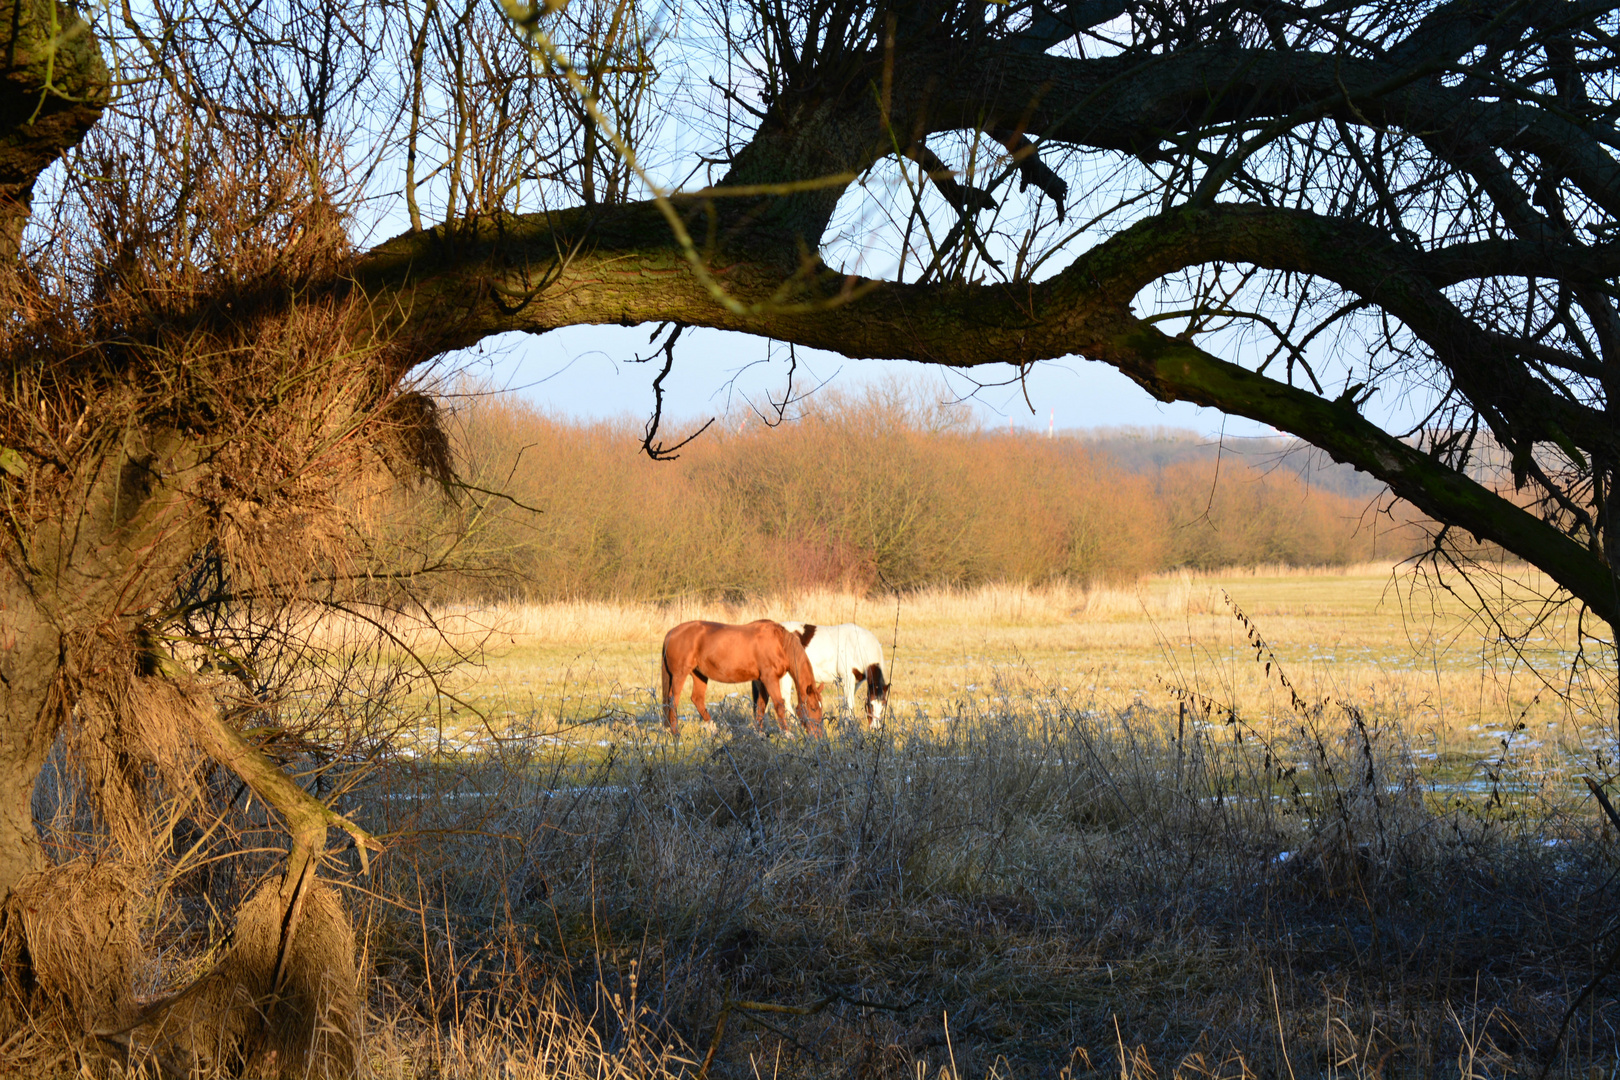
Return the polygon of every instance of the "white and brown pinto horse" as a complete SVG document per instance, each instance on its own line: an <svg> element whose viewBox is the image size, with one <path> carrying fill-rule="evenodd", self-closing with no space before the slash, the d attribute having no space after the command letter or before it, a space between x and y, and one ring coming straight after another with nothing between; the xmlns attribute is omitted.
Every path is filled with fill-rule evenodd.
<svg viewBox="0 0 1620 1080"><path fill-rule="evenodd" d="M689 675L692 679L691 700L705 723L713 723L706 706L706 686L711 680L722 683L754 683L756 727L763 733L766 699L774 707L779 726L785 732L789 731L780 680L789 675L795 688L796 710L803 724L812 734L823 735L821 694L800 636L767 619L740 625L694 620L677 625L666 634L662 650L662 700L670 733L678 736L678 698Z"/></svg>
<svg viewBox="0 0 1620 1080"><path fill-rule="evenodd" d="M868 727L880 727L891 687L884 673L882 647L874 633L856 624L818 625L784 621L783 626L799 637L814 671L834 682L843 693L851 716L856 713L856 687L864 682L867 690L865 714ZM765 693L764 688L758 682L753 686L756 706Z"/></svg>

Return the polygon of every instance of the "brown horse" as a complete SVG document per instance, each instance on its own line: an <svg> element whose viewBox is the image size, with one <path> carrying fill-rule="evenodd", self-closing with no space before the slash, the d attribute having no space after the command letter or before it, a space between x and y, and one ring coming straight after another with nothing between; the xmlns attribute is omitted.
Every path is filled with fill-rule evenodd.
<svg viewBox="0 0 1620 1080"><path fill-rule="evenodd" d="M783 732L789 730L779 679L790 673L797 690L797 710L807 730L816 735L822 735L822 699L812 669L799 637L768 619L740 625L694 620L677 625L667 633L662 650L662 697L669 731L678 736L678 696L689 674L692 678L691 700L704 722L713 722L706 707L706 691L709 680L725 683L762 682ZM766 700L760 696L755 707L756 726L763 735Z"/></svg>

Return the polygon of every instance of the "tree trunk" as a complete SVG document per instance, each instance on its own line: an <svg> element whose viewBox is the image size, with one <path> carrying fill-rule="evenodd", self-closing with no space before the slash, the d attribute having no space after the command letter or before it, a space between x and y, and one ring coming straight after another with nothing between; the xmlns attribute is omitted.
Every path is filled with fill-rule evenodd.
<svg viewBox="0 0 1620 1080"><path fill-rule="evenodd" d="M55 0L0 0L0 115L0 275L13 268L30 208L36 177L68 147L74 146L99 118L110 93L110 75L102 59L99 44L83 19L70 7Z"/></svg>
<svg viewBox="0 0 1620 1080"><path fill-rule="evenodd" d="M19 591L8 591L0 605L0 904L26 876L45 868L47 863L33 819L32 806L34 790L59 726L52 695L59 664L60 644L55 634L37 618L29 597Z"/></svg>
<svg viewBox="0 0 1620 1080"><path fill-rule="evenodd" d="M195 517L185 484L197 452L177 437L161 434L143 436L124 434L86 455L77 474L57 481L63 499L55 513L45 512L21 539L0 583L0 899L8 895L25 876L48 865L32 818L33 792L57 734L73 710L78 692L133 656L132 635L147 609L161 600L194 550Z"/></svg>

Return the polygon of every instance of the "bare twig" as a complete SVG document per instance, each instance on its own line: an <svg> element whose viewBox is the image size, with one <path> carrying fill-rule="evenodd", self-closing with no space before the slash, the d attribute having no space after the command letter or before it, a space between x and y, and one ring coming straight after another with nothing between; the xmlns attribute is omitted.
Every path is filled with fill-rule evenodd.
<svg viewBox="0 0 1620 1080"><path fill-rule="evenodd" d="M647 423L641 448L650 459L657 461L678 459L679 455L675 452L695 440L716 421L712 417L694 432L672 446L665 446L662 442L654 443L661 422L664 402L662 383L671 371L674 363L673 352L674 345L685 326L676 321L660 349L664 353L665 362L658 376L654 379L653 388L655 400L653 414ZM664 323L654 330L651 340L655 340ZM637 362L645 362L648 358L636 357Z"/></svg>

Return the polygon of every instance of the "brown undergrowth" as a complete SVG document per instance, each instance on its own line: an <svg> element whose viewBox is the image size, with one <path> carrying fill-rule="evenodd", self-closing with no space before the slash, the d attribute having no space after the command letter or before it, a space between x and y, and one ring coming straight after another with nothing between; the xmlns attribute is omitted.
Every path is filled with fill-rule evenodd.
<svg viewBox="0 0 1620 1080"><path fill-rule="evenodd" d="M1266 720L1173 684L1168 707L1103 708L1026 675L942 715L897 716L883 731L841 725L829 740L760 738L737 706L720 705L717 729L670 741L651 709L574 742L511 725L481 752L412 757L378 716L334 758L315 722L271 745L306 783L389 845L365 876L353 851L330 854L290 951L274 884L284 839L270 816L222 769L198 774L199 803L117 876L122 887L19 897L41 956L101 933L106 967L82 970L132 986L120 1019L33 1026L0 1048L0 1061L46 1075L262 1076L296 1059L319 1073L384 1077L779 1078L1231 1077L1593 1075L1615 1067L1615 1001L1599 978L1612 974L1616 840L1593 810L1504 745L1498 757L1456 774L1411 752L1401 717L1377 706L1304 698L1282 672L1255 623L1234 609L1286 707ZM35 804L61 854L94 841L68 769ZM354 705L415 698L349 662ZM304 694L289 691L283 723L291 729ZM26 989L71 1000L71 986Z"/></svg>
<svg viewBox="0 0 1620 1080"><path fill-rule="evenodd" d="M1585 1074L1614 1066L1614 1001L1600 989L1564 1015L1608 957L1616 904L1613 836L1527 782L1504 755L1484 796L1448 791L1418 768L1394 719L1342 705L1300 702L1294 725L1263 733L1211 707L1099 712L1035 686L1009 686L989 708L819 741L758 739L741 714L724 714L714 737L668 742L649 713L604 746L571 751L517 739L476 760L399 762L358 804L362 821L400 839L373 894L359 896L376 1021L366 1044L372 1071L388 1075L950 1076L1361 1076Z"/></svg>

